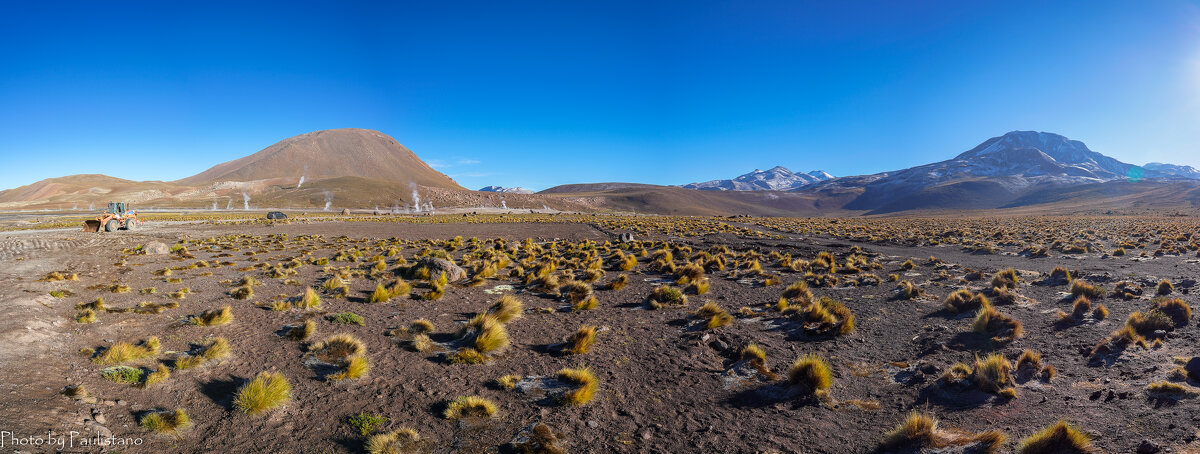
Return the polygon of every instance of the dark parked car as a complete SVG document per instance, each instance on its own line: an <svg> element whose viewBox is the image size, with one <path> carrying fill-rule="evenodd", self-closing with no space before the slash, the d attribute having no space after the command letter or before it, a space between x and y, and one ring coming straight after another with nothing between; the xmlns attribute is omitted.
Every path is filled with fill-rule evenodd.
<svg viewBox="0 0 1200 454"><path fill-rule="evenodd" d="M280 220L287 219L287 215L281 212L277 211L272 211L267 214L267 219L274 220Z"/></svg>

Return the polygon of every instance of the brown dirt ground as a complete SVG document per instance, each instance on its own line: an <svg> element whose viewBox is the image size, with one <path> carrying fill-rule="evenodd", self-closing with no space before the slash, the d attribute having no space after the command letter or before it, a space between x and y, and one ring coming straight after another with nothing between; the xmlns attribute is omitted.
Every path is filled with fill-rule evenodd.
<svg viewBox="0 0 1200 454"><path fill-rule="evenodd" d="M432 442L432 452L503 452L521 429L540 421L563 433L574 452L867 452L912 409L929 410L946 426L971 431L998 429L1008 434L1007 452L1022 438L1064 417L1086 431L1103 452L1134 452L1144 440L1179 453L1197 449L1198 398L1170 401L1149 399L1145 384L1167 379L1176 358L1197 356L1198 327L1194 322L1169 334L1162 348L1133 348L1097 365L1082 353L1122 325L1128 313L1149 306L1149 296L1131 301L1106 298L1110 319L1056 327L1054 310L1070 310L1065 287L1031 284L1056 266L1079 269L1087 280L1108 285L1125 278L1145 283L1149 295L1158 279L1175 281L1178 297L1195 304L1196 259L1168 256L1139 261L1132 257L1102 259L1096 254L1032 259L1011 254L971 255L954 248L859 245L883 268L872 272L884 277L894 272L922 287L927 295L911 301L892 299L894 285L812 289L815 295L835 298L855 312L857 329L842 338L811 338L766 307L800 276L763 265L784 277L784 285L764 287L712 275L712 290L703 296L690 295L688 309L644 310L642 303L663 276L646 269L646 259L630 274L631 284L621 291L598 290L597 310L538 313L539 307L565 308L562 302L522 288L520 282L502 278L474 288L454 286L437 302L400 298L378 305L363 302L376 282L354 278L349 299L322 298L324 311L362 314L366 326L338 325L319 317L316 340L335 333L350 333L365 341L373 368L367 378L342 382L324 380L305 365L304 344L280 338L278 330L301 319L303 311L269 312L252 304L301 293L304 287L236 269L256 264L239 251L227 258L192 247L195 259L181 260L173 255L134 255L121 267L122 249L155 240L166 242L229 235L345 235L350 238L419 240L464 237L578 241L615 239L616 234L583 224L464 224L318 223L283 225L161 225L131 234L99 235L70 231L17 232L0 235L0 276L8 285L0 287L0 383L0 429L33 436L74 431L142 439L141 446L109 448L116 452L362 452L364 439L346 421L359 411L378 412L391 419L384 428L412 427ZM528 311L508 326L513 345L505 354L484 365L451 365L434 354L415 352L385 331L423 317L434 322L442 337L496 300L486 289L510 283ZM80 349L140 340L158 335L165 351L188 351L188 343L219 335L231 340L233 354L214 364L175 372L165 383L146 389L107 382ZM942 313L942 298L958 287L965 266L991 274L1008 267L1021 270L1020 303L997 308L1023 323L1027 335L1003 346L970 333L971 316ZM1023 349L1036 349L1060 374L1053 382L1019 382L1015 399L941 389L934 381L949 366L995 350L1014 360ZM766 350L769 368L782 374L799 355L817 352L833 365L832 404L777 397L775 384L757 379L731 385L722 377L737 361L739 348L753 342ZM602 383L594 401L581 407L565 407L491 385L501 375L552 376L559 368L588 365ZM746 239L725 234L669 240L700 250L722 244L736 251L753 248L811 259L824 250L843 258L855 243L820 238ZM232 410L231 395L240 384L264 370L281 371L292 384L294 401L265 417L249 417ZM179 307L159 314L106 313L90 326L74 323L75 305L103 296L110 307L128 307L142 301L169 301L167 294L183 286L192 290ZM146 434L135 422L144 410L186 408L195 424L178 438ZM497 419L455 422L440 417L446 402L460 395L480 395L498 403ZM564 357L548 350L586 323L602 327L592 353ZM704 301L713 301L737 317L731 325L707 332L690 315ZM233 306L234 323L218 327L179 326L179 319L225 305ZM220 282L249 274L264 282L249 302L232 299ZM237 265L177 271L181 284L169 284L151 271L200 260L234 261ZM306 265L292 278L315 287L323 277L320 266ZM59 393L65 385L84 384L96 400L73 400ZM51 270L78 273L80 281L38 282ZM926 260L931 254L953 265L944 281ZM298 252L294 249L256 254L254 258L275 263ZM86 288L114 282L131 286L129 294ZM313 257L332 257L338 247L319 247ZM66 288L75 295L53 299L48 291ZM20 452L54 452L55 448L22 446ZM861 409L850 401L877 402L879 409ZM919 263L913 271L898 269L908 257ZM75 446L64 452L100 452L100 448ZM753 316L735 315L745 305L759 311ZM137 294L143 287L157 287L156 295ZM967 285L978 291L988 279ZM607 270L603 283L620 273ZM410 260L418 248L402 252Z"/></svg>

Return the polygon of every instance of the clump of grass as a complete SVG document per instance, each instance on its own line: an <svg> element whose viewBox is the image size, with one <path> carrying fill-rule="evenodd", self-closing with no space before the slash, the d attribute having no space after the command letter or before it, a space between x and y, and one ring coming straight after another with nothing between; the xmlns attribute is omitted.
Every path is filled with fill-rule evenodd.
<svg viewBox="0 0 1200 454"><path fill-rule="evenodd" d="M332 322L342 324L350 324L363 326L365 325L365 321L363 317L357 314L350 312L344 312L326 317Z"/></svg>
<svg viewBox="0 0 1200 454"><path fill-rule="evenodd" d="M234 298L240 300L245 300L253 297L253 288L248 285L240 286L230 290L229 295Z"/></svg>
<svg viewBox="0 0 1200 454"><path fill-rule="evenodd" d="M596 331L596 327L591 325L584 325L577 330L571 337L566 340L566 346L563 351L572 354L583 354L588 352L594 343Z"/></svg>
<svg viewBox="0 0 1200 454"><path fill-rule="evenodd" d="M1083 454L1095 452L1088 436L1075 428L1065 421L1060 421L1022 440L1015 452L1019 454L1069 454L1078 453Z"/></svg>
<svg viewBox="0 0 1200 454"><path fill-rule="evenodd" d="M921 289L907 280L899 282L896 292L898 299L910 300L921 295Z"/></svg>
<svg viewBox="0 0 1200 454"><path fill-rule="evenodd" d="M69 290L63 289L55 290L49 292L50 295L55 298L62 298L71 296L74 293Z"/></svg>
<svg viewBox="0 0 1200 454"><path fill-rule="evenodd" d="M679 289L665 285L661 285L653 290L648 300L649 307L653 309L660 309L664 307L682 307L687 305L687 297Z"/></svg>
<svg viewBox="0 0 1200 454"><path fill-rule="evenodd" d="M1146 390L1149 396L1153 398L1177 400L1195 396L1197 393L1197 389L1179 384L1163 381L1148 384Z"/></svg>
<svg viewBox="0 0 1200 454"><path fill-rule="evenodd" d="M777 378L777 374L770 371L767 365L765 352L762 348L755 344L751 343L744 347L740 352L740 360L751 366L764 376L772 380Z"/></svg>
<svg viewBox="0 0 1200 454"><path fill-rule="evenodd" d="M513 375L511 374L502 376L496 379L496 385L501 388L506 390L510 390L514 389L516 385L523 377L519 375Z"/></svg>
<svg viewBox="0 0 1200 454"><path fill-rule="evenodd" d="M1011 387L1013 383L1012 374L1012 365L1002 354L993 354L988 356L981 360L976 357L974 372L972 377L976 384L981 390L994 393L998 393Z"/></svg>
<svg viewBox="0 0 1200 454"><path fill-rule="evenodd" d="M693 294L697 295L701 295L705 294L709 291L711 283L709 278L703 277L704 278L697 279L691 282L685 290Z"/></svg>
<svg viewBox="0 0 1200 454"><path fill-rule="evenodd" d="M410 428L401 428L387 433L371 436L366 443L366 450L368 454L395 454L424 452L426 441L419 436L418 432Z"/></svg>
<svg viewBox="0 0 1200 454"><path fill-rule="evenodd" d="M360 339L348 334L336 334L325 339L310 346L309 352L323 361L330 362L334 362L346 360L350 358L362 356L366 354L366 346Z"/></svg>
<svg viewBox="0 0 1200 454"><path fill-rule="evenodd" d="M417 334L412 338L410 345L415 351L422 352L428 352L433 350L434 346L433 342L427 334Z"/></svg>
<svg viewBox="0 0 1200 454"><path fill-rule="evenodd" d="M520 317L523 313L523 303L513 295L505 294L500 297L494 304L487 309L486 313L500 323L506 324Z"/></svg>
<svg viewBox="0 0 1200 454"><path fill-rule="evenodd" d="M189 324L201 326L212 326L223 325L231 323L233 319L233 315L230 306L224 306L224 307L204 312L198 316L192 316L189 321Z"/></svg>
<svg viewBox="0 0 1200 454"><path fill-rule="evenodd" d="M402 279L397 278L395 282L387 289L392 298L396 297L403 296L410 294L412 287L412 285Z"/></svg>
<svg viewBox="0 0 1200 454"><path fill-rule="evenodd" d="M178 358L175 362L174 367L181 370L194 368L207 362L213 361L224 357L229 354L231 349L228 340L222 337L216 337L206 345L202 347L203 350L195 354L190 354Z"/></svg>
<svg viewBox="0 0 1200 454"><path fill-rule="evenodd" d="M993 278L991 283L993 288L998 288L1015 289L1019 282L1018 274L1015 269L1010 268L998 272Z"/></svg>
<svg viewBox="0 0 1200 454"><path fill-rule="evenodd" d="M413 321L410 325L409 330L416 334L420 334L433 332L435 328L434 324L430 321L426 319L420 319Z"/></svg>
<svg viewBox="0 0 1200 454"><path fill-rule="evenodd" d="M151 357L157 355L161 349L158 337L151 337L136 346L126 342L117 342L94 358L93 362L104 365L111 364L118 364Z"/></svg>
<svg viewBox="0 0 1200 454"><path fill-rule="evenodd" d="M708 301L697 311L696 315L701 318L707 318L706 329L713 329L727 325L732 322L733 318L729 313L714 303L714 302Z"/></svg>
<svg viewBox="0 0 1200 454"><path fill-rule="evenodd" d="M271 411L291 401L291 386L281 372L259 372L255 379L240 388L236 393L233 400L234 406L237 410L250 415L259 415Z"/></svg>
<svg viewBox="0 0 1200 454"><path fill-rule="evenodd" d="M375 289L367 300L368 303L382 303L386 302L390 300L392 296L391 292L381 283L377 283Z"/></svg>
<svg viewBox="0 0 1200 454"><path fill-rule="evenodd" d="M788 372L788 381L789 385L798 389L804 395L812 395L825 392L832 384L832 369L826 360L814 354L808 354L801 357L794 362Z"/></svg>
<svg viewBox="0 0 1200 454"><path fill-rule="evenodd" d="M1076 297L1081 296L1085 296L1092 299L1102 298L1106 295L1107 291L1102 287L1094 285L1079 279L1077 279L1072 281L1070 289L1071 294Z"/></svg>
<svg viewBox="0 0 1200 454"><path fill-rule="evenodd" d="M144 373L142 369L123 365L109 367L101 370L101 376L106 379L115 383L134 384L138 384L142 379Z"/></svg>
<svg viewBox="0 0 1200 454"><path fill-rule="evenodd" d="M590 285L579 281L571 280L564 283L560 287L560 293L565 293L566 299L568 304L577 305L585 301L591 297L593 293Z"/></svg>
<svg viewBox="0 0 1200 454"><path fill-rule="evenodd" d="M88 396L89 394L86 388L82 385L70 385L72 386L67 386L62 390L62 394L68 397L75 399L82 399Z"/></svg>
<svg viewBox="0 0 1200 454"><path fill-rule="evenodd" d="M947 296L944 302L944 309L952 313L960 313L978 310L982 308L991 306L990 300L984 294L972 294L969 290L963 289L959 289Z"/></svg>
<svg viewBox="0 0 1200 454"><path fill-rule="evenodd" d="M964 433L939 429L937 419L930 415L913 410L904 422L885 434L880 446L882 451L890 452L904 448L921 448L934 449L975 444L977 448L971 451L994 453L1007 437L1000 431L988 431L976 434Z"/></svg>
<svg viewBox="0 0 1200 454"><path fill-rule="evenodd" d="M346 359L339 362L340 369L335 373L328 376L329 379L334 380L357 379L364 377L370 370L370 364L366 357L362 356L355 356Z"/></svg>
<svg viewBox="0 0 1200 454"><path fill-rule="evenodd" d="M1017 320L1001 313L993 307L989 305L979 310L977 313L973 323L973 329L975 332L987 334L991 336L993 341L999 343L1004 343L1023 336L1023 325Z"/></svg>
<svg viewBox="0 0 1200 454"><path fill-rule="evenodd" d="M443 411L443 415L446 419L455 420L470 417L477 417L486 418L491 417L496 413L497 409L496 405L491 401L481 397L475 396L460 396L447 404L447 408Z"/></svg>
<svg viewBox="0 0 1200 454"><path fill-rule="evenodd" d="M190 419L184 409L178 408L172 412L160 411L155 411L145 414L141 419L139 423L140 427L144 430L158 434L179 436L180 431L190 426Z"/></svg>
<svg viewBox="0 0 1200 454"><path fill-rule="evenodd" d="M447 359L453 364L481 364L487 362L487 357L474 348L468 347L464 347L451 354L447 355Z"/></svg>
<svg viewBox="0 0 1200 454"><path fill-rule="evenodd" d="M1173 292L1174 288L1172 284L1169 280L1163 279L1157 285L1157 294L1161 296L1169 295Z"/></svg>
<svg viewBox="0 0 1200 454"><path fill-rule="evenodd" d="M560 445L560 441L565 435L554 431L547 425L540 422L530 427L523 437L519 436L518 440L513 442L513 446L521 453L556 454L564 454L568 451Z"/></svg>
<svg viewBox="0 0 1200 454"><path fill-rule="evenodd" d="M156 370L146 375L145 380L140 384L143 388L152 386L169 378L170 376L170 369L161 363L157 366Z"/></svg>
<svg viewBox="0 0 1200 454"><path fill-rule="evenodd" d="M1100 321L1104 320L1108 317L1109 313L1108 309L1102 304L1098 304L1093 310L1092 315L1095 320Z"/></svg>
<svg viewBox="0 0 1200 454"><path fill-rule="evenodd" d="M1192 313L1190 306L1182 300L1177 298L1165 299L1159 301L1155 310L1160 311L1170 317L1175 327L1180 327L1185 326L1189 323Z"/></svg>
<svg viewBox="0 0 1200 454"><path fill-rule="evenodd" d="M306 340L312 336L316 328L316 323L312 320L307 320L302 324L288 327L285 333L285 337L290 340L301 341Z"/></svg>
<svg viewBox="0 0 1200 454"><path fill-rule="evenodd" d="M96 320L96 312L91 309L84 309L76 314L74 319L77 323L86 324L94 323Z"/></svg>
<svg viewBox="0 0 1200 454"><path fill-rule="evenodd" d="M305 309L317 308L320 307L321 302L319 294L311 287L305 288L305 293L300 297L296 305L297 307Z"/></svg>
<svg viewBox="0 0 1200 454"><path fill-rule="evenodd" d="M351 426L355 427L362 436L370 435L377 428L387 423L388 419L387 417L377 413L371 413L361 412L350 417L348 422Z"/></svg>
<svg viewBox="0 0 1200 454"><path fill-rule="evenodd" d="M604 285L605 289L614 291L622 289L628 285L629 279L626 274L620 274L615 278L611 281Z"/></svg>
<svg viewBox="0 0 1200 454"><path fill-rule="evenodd" d="M574 389L566 393L561 397L561 401L568 405L577 406L586 404L592 399L598 387L598 380L588 368L584 367L582 368L564 368L559 370L556 375L559 380L575 386Z"/></svg>
<svg viewBox="0 0 1200 454"><path fill-rule="evenodd" d="M1080 296L1075 299L1073 304L1071 316L1074 320L1081 320L1092 310L1091 305L1091 301L1085 296Z"/></svg>

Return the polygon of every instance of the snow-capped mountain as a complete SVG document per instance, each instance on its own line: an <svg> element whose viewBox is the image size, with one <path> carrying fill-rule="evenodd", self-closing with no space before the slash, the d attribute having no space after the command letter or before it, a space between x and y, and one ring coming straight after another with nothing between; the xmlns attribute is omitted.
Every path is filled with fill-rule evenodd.
<svg viewBox="0 0 1200 454"><path fill-rule="evenodd" d="M682 185L682 188L706 190L737 191L747 191L770 190L786 191L804 187L833 178L833 176L821 170L816 170L806 173L795 173L782 166L777 166L765 171L756 169L752 172L737 177L733 179L718 180Z"/></svg>
<svg viewBox="0 0 1200 454"><path fill-rule="evenodd" d="M1151 162L1141 166L1147 171L1152 172L1166 178L1172 177L1185 179L1200 180L1200 171L1190 166Z"/></svg>
<svg viewBox="0 0 1200 454"><path fill-rule="evenodd" d="M482 188L477 191L484 192L494 192L507 193L526 194L530 194L534 193L534 191L521 187L514 187L508 188L494 185L490 185Z"/></svg>
<svg viewBox="0 0 1200 454"><path fill-rule="evenodd" d="M1143 179L1173 179L1188 178L1195 170L1185 166L1160 165L1141 167L1122 162L1091 150L1083 143L1057 134L1031 131L1015 131L991 138L952 159L890 172L828 180L799 190L827 193L853 191L860 193L845 208L875 212L888 212L924 208L958 209L999 207L1033 191L1044 191L1059 187Z"/></svg>

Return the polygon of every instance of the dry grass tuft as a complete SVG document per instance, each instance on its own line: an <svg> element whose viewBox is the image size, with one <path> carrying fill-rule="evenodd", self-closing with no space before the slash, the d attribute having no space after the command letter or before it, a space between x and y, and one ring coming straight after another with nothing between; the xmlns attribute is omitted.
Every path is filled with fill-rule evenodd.
<svg viewBox="0 0 1200 454"><path fill-rule="evenodd" d="M156 411L148 413L142 417L139 423L140 427L146 431L164 435L172 435L178 437L180 431L190 426L191 422L187 414L181 407L172 412Z"/></svg>
<svg viewBox="0 0 1200 454"><path fill-rule="evenodd" d="M400 454L425 452L428 444L427 441L421 438L417 431L410 428L401 428L387 433L375 435L370 437L365 444L365 448L368 454Z"/></svg>
<svg viewBox="0 0 1200 454"><path fill-rule="evenodd" d="M809 395L824 391L832 386L832 371L828 362L815 354L808 354L801 357L794 362L788 372L788 384L797 388L805 395Z"/></svg>
<svg viewBox="0 0 1200 454"><path fill-rule="evenodd" d="M161 351L160 343L157 337L151 337L138 345L134 345L126 342L118 342L102 352L93 359L93 362L103 365L118 364L151 357L156 355Z"/></svg>
<svg viewBox="0 0 1200 454"><path fill-rule="evenodd" d="M622 289L628 285L629 279L626 274L620 274L614 279L603 286L605 289L614 291Z"/></svg>
<svg viewBox="0 0 1200 454"><path fill-rule="evenodd" d="M307 320L302 324L289 327L286 332L285 337L290 340L301 341L306 340L312 336L316 328L316 323L312 320Z"/></svg>
<svg viewBox="0 0 1200 454"><path fill-rule="evenodd" d="M1094 449L1088 436L1073 427L1065 421L1060 421L1022 440L1015 452L1019 454L1072 454L1077 453L1081 454L1092 453Z"/></svg>
<svg viewBox="0 0 1200 454"><path fill-rule="evenodd" d="M345 360L354 357L359 357L365 355L367 350L365 344L357 338L349 334L336 334L325 339L310 346L308 351L320 360L332 363Z"/></svg>
<svg viewBox="0 0 1200 454"><path fill-rule="evenodd" d="M481 397L475 396L459 396L448 404L442 415L447 419L454 420L470 417L490 418L498 411L496 405L491 401Z"/></svg>
<svg viewBox="0 0 1200 454"><path fill-rule="evenodd" d="M594 342L596 331L596 327L591 325L584 325L577 330L571 337L566 340L566 346L564 351L571 354L583 354L588 352L592 346Z"/></svg>
<svg viewBox="0 0 1200 454"><path fill-rule="evenodd" d="M999 343L1006 343L1023 336L1023 325L1017 320L1001 313L990 305L983 308L978 311L974 320L972 328L975 332L987 334L991 336L993 341Z"/></svg>
<svg viewBox="0 0 1200 454"><path fill-rule="evenodd" d="M206 311L198 316L193 316L189 319L189 323L193 325L204 326L209 326L224 325L232 322L233 316L230 305L222 308Z"/></svg>
<svg viewBox="0 0 1200 454"><path fill-rule="evenodd" d="M506 324L520 317L523 313L523 303L514 296L505 293L485 312L495 320L502 324Z"/></svg>
<svg viewBox="0 0 1200 454"><path fill-rule="evenodd" d="M653 290L648 300L649 307L653 309L660 309L664 307L682 307L687 305L687 297L679 289L665 285L661 285Z"/></svg>
<svg viewBox="0 0 1200 454"><path fill-rule="evenodd" d="M291 388L286 378L280 372L260 372L254 379L240 388L235 394L233 403L235 408L245 414L256 415L266 413L287 403L291 400Z"/></svg>
<svg viewBox="0 0 1200 454"><path fill-rule="evenodd" d="M566 368L560 369L557 373L557 378L562 381L575 386L576 388L564 394L561 399L564 404L575 406L583 405L589 402L593 397L598 388L598 380L588 368L585 367L581 368Z"/></svg>

